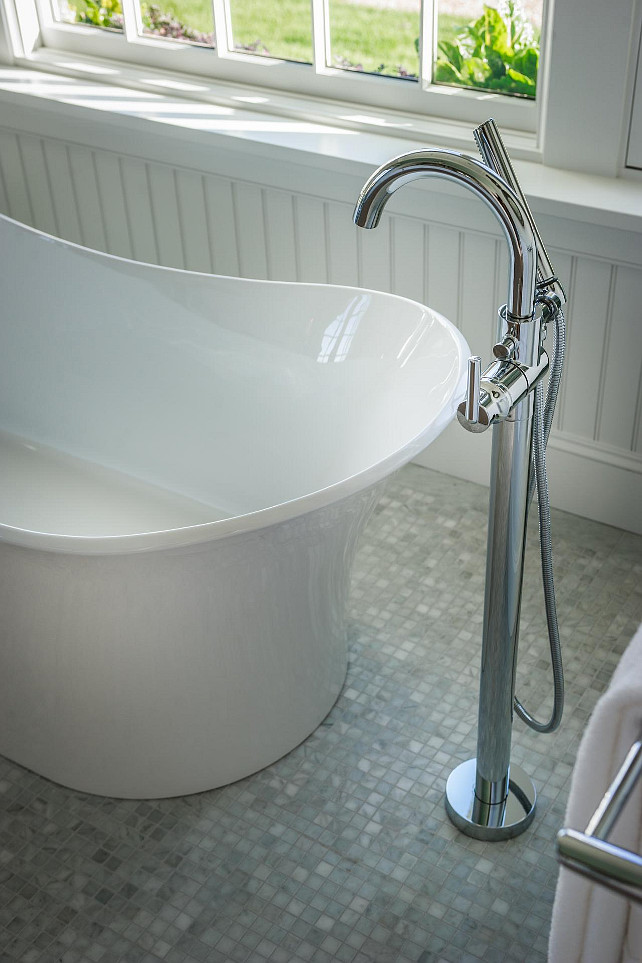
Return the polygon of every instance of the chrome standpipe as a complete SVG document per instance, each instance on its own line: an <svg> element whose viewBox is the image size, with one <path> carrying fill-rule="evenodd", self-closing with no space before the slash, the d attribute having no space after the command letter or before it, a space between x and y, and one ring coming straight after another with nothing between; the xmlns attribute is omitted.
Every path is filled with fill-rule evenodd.
<svg viewBox="0 0 642 963"><path fill-rule="evenodd" d="M466 401L458 407L458 420L468 431L479 432L494 424L492 448L491 479L478 726L477 756L454 769L446 783L446 810L452 822L466 835L485 840L504 840L518 835L530 826L535 814L536 792L533 783L522 769L510 763L511 736L515 693L515 680L531 462L534 400L532 390L548 367L548 357L542 346L547 331L542 329L543 305L559 309L565 300L564 290L556 276L494 120L489 120L473 133L484 162L505 180L521 201L535 239L537 311L530 322L514 322L504 308L500 313L499 339L492 352L497 360L481 376L477 357L468 361L477 371L469 375ZM468 417L476 406L473 418Z"/></svg>
<svg viewBox="0 0 642 963"><path fill-rule="evenodd" d="M517 360L497 360L481 375L478 408L475 420L467 424L468 397L459 407L458 418L471 431L481 431L493 424L490 500L478 721L477 756L458 766L451 774L446 785L446 808L451 821L465 834L482 840L501 840L518 835L530 825L535 813L536 791L529 777L510 761L516 662L522 585L534 401L531 388L546 370L548 358L540 348L540 321L535 317L530 321L520 323L520 337L512 351ZM503 331L499 343L505 348L509 335Z"/></svg>
<svg viewBox="0 0 642 963"><path fill-rule="evenodd" d="M469 359L467 394L456 415L468 431L480 432L494 425L479 710L477 756L458 766L447 780L446 809L453 823L466 834L484 840L506 839L522 833L534 819L536 794L532 782L510 759L515 678L533 428L534 388L548 368L548 357L542 346L545 333L540 302L563 301L563 292L551 268L532 217L492 120L475 132L485 164L458 152L442 150L417 151L397 157L374 172L361 191L354 213L355 224L365 228L376 228L385 204L395 190L418 177L437 176L459 184L481 198L498 219L507 242L510 262L507 305L500 311L500 329L492 363L482 373L480 357Z"/></svg>

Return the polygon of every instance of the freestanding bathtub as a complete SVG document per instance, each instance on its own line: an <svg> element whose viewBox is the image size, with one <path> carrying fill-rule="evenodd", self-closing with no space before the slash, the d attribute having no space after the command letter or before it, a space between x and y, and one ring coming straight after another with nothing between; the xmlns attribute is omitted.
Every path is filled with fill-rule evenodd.
<svg viewBox="0 0 642 963"><path fill-rule="evenodd" d="M377 498L383 478L426 446L452 418L461 395L467 346L453 325L424 306L395 296L353 288L257 281L211 276L141 264L84 249L0 217L0 284L2 309L0 474L0 753L46 777L78 790L120 797L159 797L198 792L239 779L269 764L301 742L322 721L340 692L347 664L343 617L350 567L358 534Z"/></svg>

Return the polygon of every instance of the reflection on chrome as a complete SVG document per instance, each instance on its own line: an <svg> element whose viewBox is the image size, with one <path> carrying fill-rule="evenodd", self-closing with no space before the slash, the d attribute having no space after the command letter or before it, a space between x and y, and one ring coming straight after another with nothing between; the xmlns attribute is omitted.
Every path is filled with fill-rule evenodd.
<svg viewBox="0 0 642 963"><path fill-rule="evenodd" d="M268 97L260 96L239 96L234 96L230 99L243 103L256 104L263 104L271 102Z"/></svg>

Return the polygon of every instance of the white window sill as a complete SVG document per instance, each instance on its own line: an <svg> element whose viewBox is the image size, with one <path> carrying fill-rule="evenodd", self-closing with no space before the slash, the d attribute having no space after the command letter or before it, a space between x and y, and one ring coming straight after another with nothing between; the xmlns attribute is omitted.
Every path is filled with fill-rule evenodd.
<svg viewBox="0 0 642 963"><path fill-rule="evenodd" d="M162 132L202 146L221 146L259 156L275 157L302 165L363 175L396 155L428 146L445 146L476 154L470 125L402 117L370 109L351 111L346 105L290 97L254 89L211 84L199 98L186 85L200 86L187 77L179 91L168 90L168 84L181 84L182 80L168 80L157 73L118 66L126 85L112 83L108 67L42 50L29 66L0 66L0 103L35 106L62 117L91 118L130 132ZM642 232L642 182L637 178L619 179L547 167L540 162L533 135L508 131L505 138L523 188L536 213L628 231ZM45 72L44 67L55 65L56 72ZM488 106L488 116L492 115L492 99Z"/></svg>

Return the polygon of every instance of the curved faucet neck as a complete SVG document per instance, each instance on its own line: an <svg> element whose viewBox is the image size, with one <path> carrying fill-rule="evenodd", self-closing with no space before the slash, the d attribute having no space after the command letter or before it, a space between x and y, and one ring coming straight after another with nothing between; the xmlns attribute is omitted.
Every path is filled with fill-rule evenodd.
<svg viewBox="0 0 642 963"><path fill-rule="evenodd" d="M525 206L513 189L498 175L484 164L469 156L455 151L436 149L414 151L397 157L376 170L365 184L358 198L353 217L357 225L366 228L376 228L384 207L392 193L405 184L417 178L427 176L441 177L465 187L482 199L499 221L509 247L510 265L507 306L508 320L530 320L534 312L537 259L537 241Z"/></svg>

